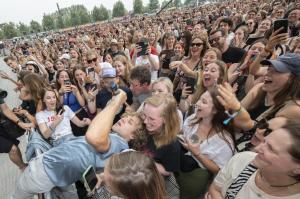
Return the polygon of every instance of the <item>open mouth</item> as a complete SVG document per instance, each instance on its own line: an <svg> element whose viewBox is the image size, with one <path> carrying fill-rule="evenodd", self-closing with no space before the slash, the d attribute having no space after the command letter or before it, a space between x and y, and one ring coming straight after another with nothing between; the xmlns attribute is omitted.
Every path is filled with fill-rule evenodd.
<svg viewBox="0 0 300 199"><path fill-rule="evenodd" d="M264 84L268 85L266 84L272 84L274 82L272 80L268 78L264 78Z"/></svg>

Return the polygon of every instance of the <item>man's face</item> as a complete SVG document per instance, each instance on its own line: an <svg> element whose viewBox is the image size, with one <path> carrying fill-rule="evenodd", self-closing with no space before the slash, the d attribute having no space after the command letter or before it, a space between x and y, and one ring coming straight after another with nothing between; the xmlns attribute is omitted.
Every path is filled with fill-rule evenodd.
<svg viewBox="0 0 300 199"><path fill-rule="evenodd" d="M220 49L224 46L225 40L225 38L223 37L221 32L219 31L211 35L210 36L210 42L212 47L215 47Z"/></svg>
<svg viewBox="0 0 300 199"><path fill-rule="evenodd" d="M112 52L116 52L118 49L118 44L117 43L113 43L112 45L111 43L111 48Z"/></svg>
<svg viewBox="0 0 300 199"><path fill-rule="evenodd" d="M230 27L228 23L221 22L219 25L219 28L223 30L224 32L228 34L228 33L230 29Z"/></svg>
<svg viewBox="0 0 300 199"><path fill-rule="evenodd" d="M294 23L298 21L300 18L300 10L296 9L297 10L293 10L288 16L288 20L290 23Z"/></svg>
<svg viewBox="0 0 300 199"><path fill-rule="evenodd" d="M115 77L106 77L108 78L103 78L103 85L106 89L110 90L111 89L111 85L113 81L116 85L117 82Z"/></svg>
<svg viewBox="0 0 300 199"><path fill-rule="evenodd" d="M130 90L131 90L133 95L136 96L138 96L144 92L144 89L142 85L138 80L134 79L132 80L130 80Z"/></svg>

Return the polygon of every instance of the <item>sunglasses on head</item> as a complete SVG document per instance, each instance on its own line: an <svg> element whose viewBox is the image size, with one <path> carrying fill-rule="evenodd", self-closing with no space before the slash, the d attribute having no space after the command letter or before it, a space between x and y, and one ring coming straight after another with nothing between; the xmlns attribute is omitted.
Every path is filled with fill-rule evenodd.
<svg viewBox="0 0 300 199"><path fill-rule="evenodd" d="M97 60L97 58L94 58L86 61L90 64L93 62L96 62Z"/></svg>
<svg viewBox="0 0 300 199"><path fill-rule="evenodd" d="M259 121L256 123L256 128L258 128L264 130L265 130L263 136L264 134L264 137L268 136L273 130L269 128L269 124L266 119L263 119Z"/></svg>
<svg viewBox="0 0 300 199"><path fill-rule="evenodd" d="M197 46L195 47L200 47L204 44L202 43L192 43L191 45L192 47Z"/></svg>

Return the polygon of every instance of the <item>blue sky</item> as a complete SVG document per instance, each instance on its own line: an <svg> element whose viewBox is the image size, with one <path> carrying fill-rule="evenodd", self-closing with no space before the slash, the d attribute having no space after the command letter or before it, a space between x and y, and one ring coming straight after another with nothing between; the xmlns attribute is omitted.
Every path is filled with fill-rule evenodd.
<svg viewBox="0 0 300 199"><path fill-rule="evenodd" d="M29 24L32 19L36 20L39 22L41 22L44 13L49 13L53 12L57 10L56 3L60 4L60 8L62 8L77 4L82 4L86 6L89 11L91 11L95 5L98 6L102 3L106 8L111 9L117 0L0 0L0 23L8 22L11 21L17 23L20 21ZM121 0L124 4L127 10L132 10L133 0ZM150 1L148 0L143 0L144 5ZM162 2L162 0L159 1Z"/></svg>

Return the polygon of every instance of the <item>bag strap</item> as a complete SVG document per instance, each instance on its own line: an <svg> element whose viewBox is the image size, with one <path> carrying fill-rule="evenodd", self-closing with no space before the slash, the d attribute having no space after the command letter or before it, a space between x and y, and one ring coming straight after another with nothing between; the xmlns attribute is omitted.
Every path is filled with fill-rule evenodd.
<svg viewBox="0 0 300 199"><path fill-rule="evenodd" d="M247 182L252 175L257 169L257 167L256 167L250 163L250 164L247 165L238 176L234 181L228 188L225 195L225 199L234 199L242 188Z"/></svg>

